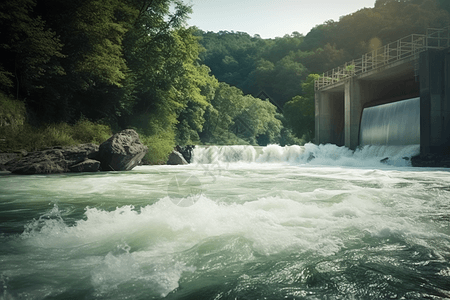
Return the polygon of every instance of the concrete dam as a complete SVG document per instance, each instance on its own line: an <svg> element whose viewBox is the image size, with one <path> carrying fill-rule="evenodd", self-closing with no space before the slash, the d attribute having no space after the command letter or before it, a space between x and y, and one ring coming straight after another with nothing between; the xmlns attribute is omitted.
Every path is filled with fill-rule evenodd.
<svg viewBox="0 0 450 300"><path fill-rule="evenodd" d="M420 144L420 153L450 153L450 27L440 29L428 29L426 34L413 34L364 55L359 59L354 60L323 74L315 83L315 144L329 143L354 149L360 145L401 145Z"/></svg>

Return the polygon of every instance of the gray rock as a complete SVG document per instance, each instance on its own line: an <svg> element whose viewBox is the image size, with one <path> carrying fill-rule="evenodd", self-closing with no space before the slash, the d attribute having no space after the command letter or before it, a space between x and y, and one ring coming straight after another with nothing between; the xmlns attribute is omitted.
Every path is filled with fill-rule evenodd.
<svg viewBox="0 0 450 300"><path fill-rule="evenodd" d="M84 161L88 159L92 159L96 160L98 158L99 146L95 144L90 143L88 144L82 144L74 146L68 147L63 147L62 150L63 155L69 166L77 164Z"/></svg>
<svg viewBox="0 0 450 300"><path fill-rule="evenodd" d="M82 145L63 147L57 147L50 149L29 153L20 158L10 160L5 164L5 168L15 174L41 174L62 173L70 171L70 167L91 158L97 157L99 145L89 144L82 144Z"/></svg>
<svg viewBox="0 0 450 300"><path fill-rule="evenodd" d="M312 161L314 158L315 160L315 156L311 153L309 153L309 156L307 160L308 163Z"/></svg>
<svg viewBox="0 0 450 300"><path fill-rule="evenodd" d="M16 159L14 160L18 160L23 156L25 156L19 153L15 152L13 153L9 152L7 153L0 153L0 164L4 164L11 160Z"/></svg>
<svg viewBox="0 0 450 300"><path fill-rule="evenodd" d="M136 131L131 129L127 129L115 134L106 141L100 145L98 159L101 163L101 171L124 171L133 169L137 165L138 165L147 152L149 148L142 144Z"/></svg>
<svg viewBox="0 0 450 300"><path fill-rule="evenodd" d="M195 145L191 145L181 146L177 145L175 148L175 150L181 154L183 154L182 155L186 161L186 162L191 163L192 156Z"/></svg>
<svg viewBox="0 0 450 300"><path fill-rule="evenodd" d="M99 171L100 166L100 162L96 160L88 159L84 161L74 165L70 166L69 169L72 172L95 172Z"/></svg>
<svg viewBox="0 0 450 300"><path fill-rule="evenodd" d="M386 163L384 164L388 163L389 157L386 157L380 160L381 163Z"/></svg>
<svg viewBox="0 0 450 300"><path fill-rule="evenodd" d="M187 165L188 163L184 158L182 154L174 150L170 154L167 163L167 165Z"/></svg>
<svg viewBox="0 0 450 300"><path fill-rule="evenodd" d="M19 160L11 160L5 164L6 169L16 174L22 174L26 175L35 174L39 174L60 173L68 171L68 166L63 154L61 150L57 149L50 149L31 153Z"/></svg>

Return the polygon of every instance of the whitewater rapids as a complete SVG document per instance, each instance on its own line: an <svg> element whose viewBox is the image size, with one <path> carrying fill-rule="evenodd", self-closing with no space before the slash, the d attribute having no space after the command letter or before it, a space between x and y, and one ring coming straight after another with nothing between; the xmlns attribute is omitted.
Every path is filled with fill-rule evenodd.
<svg viewBox="0 0 450 300"><path fill-rule="evenodd" d="M196 147L192 164L184 166L142 166L128 172L20 176L8 174L0 174L0 299L297 299L445 299L450 297L450 178L447 169L411 167L409 157L418 153L418 146L398 147L367 146L355 151L330 145L317 146L309 144L303 146L280 147L222 146Z"/></svg>

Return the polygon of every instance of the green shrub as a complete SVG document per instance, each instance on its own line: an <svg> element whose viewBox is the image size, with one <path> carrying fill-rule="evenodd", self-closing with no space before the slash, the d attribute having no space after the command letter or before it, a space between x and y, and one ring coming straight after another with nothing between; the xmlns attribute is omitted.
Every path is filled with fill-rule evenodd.
<svg viewBox="0 0 450 300"><path fill-rule="evenodd" d="M106 140L112 135L111 128L107 125L96 123L90 121L85 119L80 119L71 129L71 134L74 140L78 143L91 143L100 144Z"/></svg>
<svg viewBox="0 0 450 300"><path fill-rule="evenodd" d="M26 117L26 111L24 103L18 100L15 100L10 98L4 94L0 92L0 127L10 127L15 128L24 124Z"/></svg>
<svg viewBox="0 0 450 300"><path fill-rule="evenodd" d="M43 147L62 146L68 146L76 144L76 142L71 134L72 130L71 126L65 123L61 123L55 124L48 125L37 130L37 132L44 136L44 143Z"/></svg>
<svg viewBox="0 0 450 300"><path fill-rule="evenodd" d="M66 123L50 124L44 125L38 128L32 126L25 122L25 107L21 102L5 98L0 93L0 122L2 122L0 126L0 151L11 151L23 149L29 151L34 151L57 146L67 146L85 143L93 143L100 144L109 138L112 134L109 126L102 124L94 123L84 118L72 126Z"/></svg>
<svg viewBox="0 0 450 300"><path fill-rule="evenodd" d="M149 150L143 160L145 163L153 165L160 164L165 164L167 161L169 155L175 147L175 138L174 134L170 132L168 132L158 135L147 136L139 132L141 142L147 146Z"/></svg>
<svg viewBox="0 0 450 300"><path fill-rule="evenodd" d="M24 149L28 151L32 151L40 149L44 147L47 142L45 135L38 131L34 128L27 124L22 125L22 126L14 128L11 127L6 130L3 130L1 134L4 140L1 145L1 151L10 151L15 150Z"/></svg>

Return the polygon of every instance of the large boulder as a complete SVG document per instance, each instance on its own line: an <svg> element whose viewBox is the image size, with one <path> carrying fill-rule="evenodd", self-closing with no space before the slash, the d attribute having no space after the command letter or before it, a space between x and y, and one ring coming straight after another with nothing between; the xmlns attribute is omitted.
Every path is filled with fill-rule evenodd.
<svg viewBox="0 0 450 300"><path fill-rule="evenodd" d="M39 174L62 173L70 171L70 167L91 158L96 158L98 151L98 145L90 144L81 144L83 145L64 147L57 147L41 151L28 153L20 158L10 160L5 164L5 168L15 174Z"/></svg>
<svg viewBox="0 0 450 300"><path fill-rule="evenodd" d="M142 144L136 131L131 129L126 129L114 135L100 145L98 159L101 163L100 167L102 171L124 171L133 169L137 165L138 165L147 152L148 151L148 147Z"/></svg>
<svg viewBox="0 0 450 300"><path fill-rule="evenodd" d="M70 171L73 172L96 172L99 170L100 166L100 162L96 160L88 159L84 161L69 167Z"/></svg>
<svg viewBox="0 0 450 300"><path fill-rule="evenodd" d="M184 158L182 154L174 150L170 153L167 163L167 165L187 165L188 163Z"/></svg>

